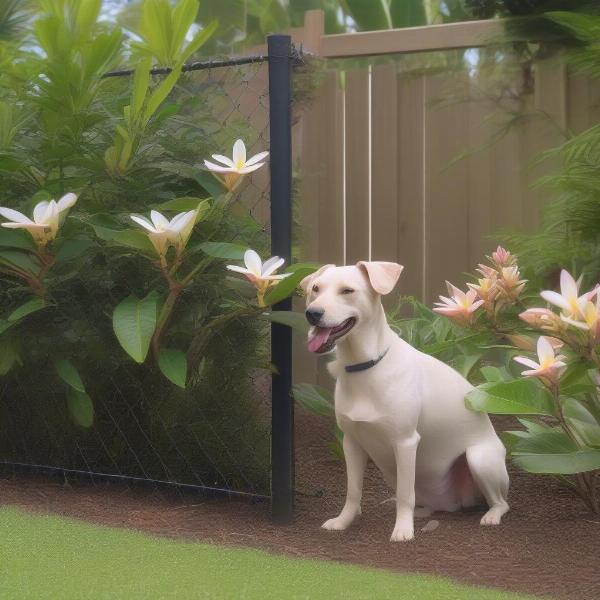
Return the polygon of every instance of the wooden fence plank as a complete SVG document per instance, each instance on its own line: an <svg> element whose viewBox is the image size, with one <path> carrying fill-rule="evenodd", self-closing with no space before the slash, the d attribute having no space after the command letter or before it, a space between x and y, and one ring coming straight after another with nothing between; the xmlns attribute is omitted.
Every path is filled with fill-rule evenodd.
<svg viewBox="0 0 600 600"><path fill-rule="evenodd" d="M463 151L468 131L464 103L455 103L439 106L435 104L446 97L451 83L452 93L463 93L467 83L467 75L454 73L449 75L425 76L426 128L425 134L426 202L425 210L426 234L425 290L424 299L430 305L445 288L444 281L462 282L464 273L469 267L468 170L465 161L459 161L449 167L449 163Z"/></svg>
<svg viewBox="0 0 600 600"><path fill-rule="evenodd" d="M346 264L353 264L360 260L368 260L370 254L369 241L369 225L370 221L369 202L369 136L370 132L369 95L369 73L367 69L358 69L346 72L345 111L346 201Z"/></svg>
<svg viewBox="0 0 600 600"><path fill-rule="evenodd" d="M422 298L424 287L423 269L424 255L424 205L425 199L424 174L425 82L424 78L406 78L399 76L397 82L398 117L396 134L398 138L397 213L397 261L405 267L401 279L399 289L402 294Z"/></svg>

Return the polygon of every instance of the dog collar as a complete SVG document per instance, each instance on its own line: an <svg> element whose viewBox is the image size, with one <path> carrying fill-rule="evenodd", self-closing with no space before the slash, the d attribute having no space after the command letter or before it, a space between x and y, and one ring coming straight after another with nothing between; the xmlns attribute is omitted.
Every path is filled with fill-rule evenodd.
<svg viewBox="0 0 600 600"><path fill-rule="evenodd" d="M364 371L369 369L375 366L385 357L388 352L390 348L388 347L377 359L371 360L364 362L346 366L344 368L347 373L352 373Z"/></svg>

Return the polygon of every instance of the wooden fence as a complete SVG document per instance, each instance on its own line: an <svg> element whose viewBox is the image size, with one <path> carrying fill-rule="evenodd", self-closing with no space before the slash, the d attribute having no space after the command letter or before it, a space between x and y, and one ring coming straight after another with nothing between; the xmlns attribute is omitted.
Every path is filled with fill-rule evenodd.
<svg viewBox="0 0 600 600"><path fill-rule="evenodd" d="M540 207L550 192L530 187L552 164L531 165L541 151L559 144L567 131L581 131L600 119L600 85L569 73L559 55L531 64L515 64L513 78L507 81L505 71L500 86L493 76L476 62L482 58L476 51L461 69L406 69L390 56L443 51L447 53L485 46L502 32L502 24L493 20L378 32L323 35L323 15L317 10L306 14L305 27L291 32L296 42L323 60L321 82L311 103L301 109L294 133L301 185L298 200L301 212L303 259L321 263L350 264L363 259L398 261L405 266L398 293L414 295L430 304L444 289L445 279L462 286L465 275L495 246L494 234L501 229L528 230L538 226ZM298 344L296 375L298 381L315 380L316 366ZM509 119L515 121L502 137L498 134ZM456 161L468 149L477 150Z"/></svg>

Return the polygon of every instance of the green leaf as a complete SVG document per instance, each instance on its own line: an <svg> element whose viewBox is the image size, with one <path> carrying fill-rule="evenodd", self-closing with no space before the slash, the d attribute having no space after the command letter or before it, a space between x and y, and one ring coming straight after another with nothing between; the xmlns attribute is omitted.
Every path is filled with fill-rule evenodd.
<svg viewBox="0 0 600 600"><path fill-rule="evenodd" d="M314 272L316 269L312 266L307 266L296 270L290 275L284 279L279 281L265 296L265 304L270 305L275 304L293 294L302 279Z"/></svg>
<svg viewBox="0 0 600 600"><path fill-rule="evenodd" d="M306 335L309 329L309 325L305 318L304 314L292 311L272 311L266 316L273 322L282 324L290 327L297 332Z"/></svg>
<svg viewBox="0 0 600 600"><path fill-rule="evenodd" d="M56 255L56 262L64 262L78 257L85 253L90 248L95 245L91 240L83 239L69 239L62 244Z"/></svg>
<svg viewBox="0 0 600 600"><path fill-rule="evenodd" d="M563 431L552 431L530 436L518 443L512 451L513 459L520 467L529 472L536 473L561 474L573 474L600 469L600 450L588 448L580 449Z"/></svg>
<svg viewBox="0 0 600 600"><path fill-rule="evenodd" d="M186 388L187 370L187 358L184 352L173 349L162 348L159 353L158 365L162 373L174 384L182 388Z"/></svg>
<svg viewBox="0 0 600 600"><path fill-rule="evenodd" d="M328 390L320 386L306 383L304 384L297 384L293 386L293 394L294 398L303 408L312 413L323 416L332 416L335 414L332 395Z"/></svg>
<svg viewBox="0 0 600 600"><path fill-rule="evenodd" d="M94 419L94 408L93 403L89 395L78 391L70 387L67 392L67 403L68 409L75 422L86 429L92 426Z"/></svg>
<svg viewBox="0 0 600 600"><path fill-rule="evenodd" d="M0 346L0 376L6 375L20 359L17 350L12 342L3 340Z"/></svg>
<svg viewBox="0 0 600 600"><path fill-rule="evenodd" d="M484 378L486 382L491 383L498 383L503 381L507 381L510 379L510 375L504 367L500 368L492 366L484 366L480 368L480 372Z"/></svg>
<svg viewBox="0 0 600 600"><path fill-rule="evenodd" d="M21 250L34 251L36 250L36 246L30 235L23 231L7 229L8 228L0 228L0 247L16 248Z"/></svg>
<svg viewBox="0 0 600 600"><path fill-rule="evenodd" d="M345 0L345 5L360 31L366 31L388 29L392 27L392 23L388 4L388 0L370 0L366 3L365 0Z"/></svg>
<svg viewBox="0 0 600 600"><path fill-rule="evenodd" d="M600 447L600 425L592 413L580 402L573 398L567 398L562 401L562 409L565 417L570 426L574 428L576 432L580 437L584 444L595 447Z"/></svg>
<svg viewBox="0 0 600 600"><path fill-rule="evenodd" d="M467 406L473 410L497 414L537 414L554 415L554 407L552 398L546 389L530 379L520 379L509 382L486 383L479 386L467 394L465 400Z"/></svg>
<svg viewBox="0 0 600 600"><path fill-rule="evenodd" d="M420 26L427 24L427 18L424 0L390 0L390 12L392 23L394 28L398 28Z"/></svg>
<svg viewBox="0 0 600 600"><path fill-rule="evenodd" d="M185 61L210 39L218 27L218 21L214 20L203 28L188 45L187 45L180 58L181 61Z"/></svg>
<svg viewBox="0 0 600 600"><path fill-rule="evenodd" d="M231 260L242 260L248 247L236 244L223 242L206 242L199 245L202 251L209 256L216 258Z"/></svg>
<svg viewBox="0 0 600 600"><path fill-rule="evenodd" d="M17 250L2 250L0 253L0 264L3 264L9 267L15 268L20 271L32 274L37 274L41 268L39 261L33 256L28 253Z"/></svg>
<svg viewBox="0 0 600 600"><path fill-rule="evenodd" d="M28 301L13 311L8 317L8 322L15 322L34 312L38 311L46 307L46 304L44 300L40 298L35 298Z"/></svg>
<svg viewBox="0 0 600 600"><path fill-rule="evenodd" d="M183 197L179 198L176 198L160 204L153 205L153 208L164 211L172 211L183 212L198 209L200 214L204 215L210 208L210 203L208 199L203 199L195 197Z"/></svg>
<svg viewBox="0 0 600 600"><path fill-rule="evenodd" d="M156 293L152 292L142 299L138 299L134 296L130 296L121 302L115 309L113 315L113 328L119 342L125 351L138 363L143 363L147 355L152 337L156 326L158 299Z"/></svg>
<svg viewBox="0 0 600 600"><path fill-rule="evenodd" d="M456 370L464 377L468 379L471 372L475 366L479 361L482 357L482 353L475 353L473 354L459 355L452 360L450 364Z"/></svg>
<svg viewBox="0 0 600 600"><path fill-rule="evenodd" d="M217 198L225 193L226 189L221 181L214 176L210 171L200 171L193 177L213 198Z"/></svg>
<svg viewBox="0 0 600 600"><path fill-rule="evenodd" d="M116 244L136 249L153 256L156 256L156 250L146 234L144 232L136 230L124 230L113 233L112 240Z"/></svg>
<svg viewBox="0 0 600 600"><path fill-rule="evenodd" d="M181 65L179 65L166 77L162 81L150 96L147 102L143 118L144 124L147 123L152 116L158 109L160 105L168 96L174 87L181 73Z"/></svg>
<svg viewBox="0 0 600 600"><path fill-rule="evenodd" d="M60 359L55 361L54 366L60 378L72 388L81 393L85 393L85 388L78 371L74 365L69 361L65 359Z"/></svg>
<svg viewBox="0 0 600 600"><path fill-rule="evenodd" d="M152 61L150 57L146 57L140 62L135 71L133 82L133 88L130 109L134 116L141 114L143 106L150 83L150 72Z"/></svg>

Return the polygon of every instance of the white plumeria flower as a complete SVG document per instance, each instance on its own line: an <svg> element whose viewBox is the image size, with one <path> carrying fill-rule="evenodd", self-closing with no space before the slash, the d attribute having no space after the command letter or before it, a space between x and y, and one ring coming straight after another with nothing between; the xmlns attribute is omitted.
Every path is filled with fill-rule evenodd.
<svg viewBox="0 0 600 600"><path fill-rule="evenodd" d="M433 310L457 321L468 324L472 322L473 318L473 314L478 308L484 304L483 299L477 300L477 290L471 289L465 293L447 281L446 282L450 298L445 297L440 295L441 302L437 302Z"/></svg>
<svg viewBox="0 0 600 600"><path fill-rule="evenodd" d="M238 139L234 144L232 154L232 158L218 154L213 154L212 158L220 164L217 164L204 159L205 166L211 171L218 173L223 173L224 182L227 189L231 191L241 176L252 172L260 168L265 164L261 161L267 157L269 153L268 151L261 152L247 159L246 147L242 139Z"/></svg>
<svg viewBox="0 0 600 600"><path fill-rule="evenodd" d="M566 368L565 357L562 355L556 355L552 344L546 337L542 336L538 338L537 347L537 352L539 363L525 357L518 356L514 358L515 361L530 368L530 370L523 371L522 375L530 377L539 377L544 378L555 384Z"/></svg>
<svg viewBox="0 0 600 600"><path fill-rule="evenodd" d="M2 227L13 229L24 229L28 231L36 243L43 246L49 241L53 240L56 236L62 219L61 215L75 204L77 200L77 196L73 193L67 193L57 201L53 200L40 202L34 207L32 220L21 212L5 207L0 207L0 214L11 221L2 223Z"/></svg>
<svg viewBox="0 0 600 600"><path fill-rule="evenodd" d="M560 283L561 293L553 291L547 290L541 292L540 296L548 302L557 306L564 310L564 316L574 319L583 318L587 302L592 299L597 292L596 288L590 292L579 296L579 288L581 284L581 278L576 281L569 272L563 269L560 275Z"/></svg>
<svg viewBox="0 0 600 600"><path fill-rule="evenodd" d="M244 255L245 268L235 265L227 265L227 269L236 272L241 273L247 277L258 290L257 296L260 306L264 306L264 296L268 289L284 278L291 274L274 274L284 263L284 259L274 255L263 263L258 253L249 248Z"/></svg>
<svg viewBox="0 0 600 600"><path fill-rule="evenodd" d="M174 245L179 253L185 246L191 234L197 214L196 210L189 211L178 214L170 220L165 217L158 211L152 210L150 214L151 220L135 215L130 216L132 220L143 227L157 252L163 258L169 246Z"/></svg>
<svg viewBox="0 0 600 600"><path fill-rule="evenodd" d="M600 294L596 293L596 301L595 303L590 300L587 301L582 311L581 320L577 320L565 315L561 315L561 319L565 322L573 326L582 330L589 331L591 339L594 343L598 343L600 340Z"/></svg>

